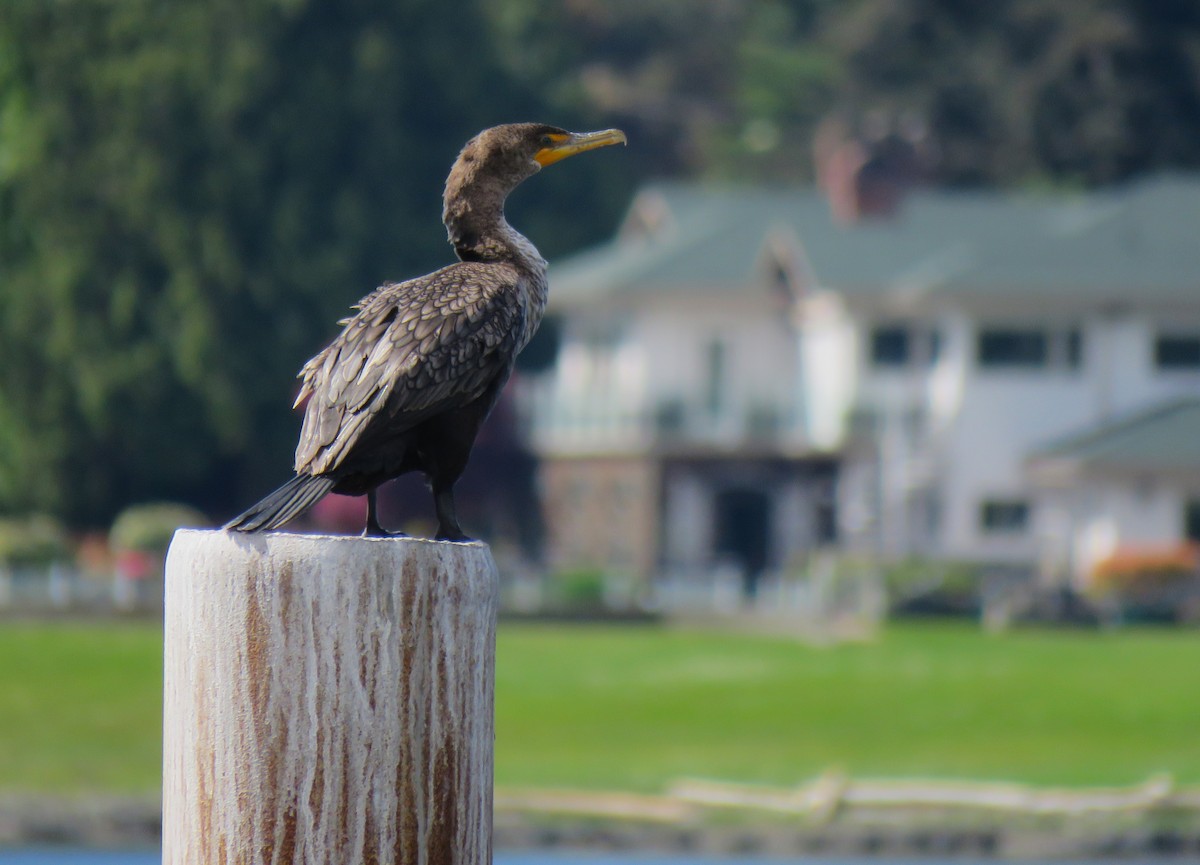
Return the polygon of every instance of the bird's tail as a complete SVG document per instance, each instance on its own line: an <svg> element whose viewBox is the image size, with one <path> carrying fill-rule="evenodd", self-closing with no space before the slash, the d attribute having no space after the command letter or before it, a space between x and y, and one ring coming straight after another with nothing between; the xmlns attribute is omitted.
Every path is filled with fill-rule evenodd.
<svg viewBox="0 0 1200 865"><path fill-rule="evenodd" d="M306 511L327 494L334 487L335 480L329 477L299 474L280 487L243 513L223 526L227 530L249 532L279 528Z"/></svg>

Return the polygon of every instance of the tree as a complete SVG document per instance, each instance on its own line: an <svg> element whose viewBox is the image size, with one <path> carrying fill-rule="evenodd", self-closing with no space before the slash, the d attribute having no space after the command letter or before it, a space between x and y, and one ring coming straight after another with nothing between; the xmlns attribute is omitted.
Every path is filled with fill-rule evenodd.
<svg viewBox="0 0 1200 865"><path fill-rule="evenodd" d="M540 114L540 100L500 67L475 2L458 3L452 13L433 0L230 0L174 5L148 0L66 0L58 3L6 4L0 15L0 309L0 510L43 509L79 524L104 524L124 504L154 498L179 499L225 514L287 474L298 423L288 411L296 370L329 337L349 305L382 281L415 275L451 259L439 220L442 181L461 143L484 125ZM576 173L572 221L585 220L591 188Z"/></svg>
<svg viewBox="0 0 1200 865"><path fill-rule="evenodd" d="M616 115L650 151L645 157L658 175L684 173L775 182L812 178L811 144L823 119L834 115L871 129L903 127L938 154L933 180L954 186L1044 182L1092 185L1111 183L1151 169L1200 166L1200 7L1192 0L988 0L695 0L683 15L671 0L509 0L487 6L505 63L527 81L556 82L547 97L574 104L585 102Z"/></svg>
<svg viewBox="0 0 1200 865"><path fill-rule="evenodd" d="M852 108L920 117L940 155L936 179L947 184L1008 184L1038 180L1094 185L1114 182L1155 168L1200 166L1200 10L1188 2L1147 3L1142 0L1086 0L1066 4L1051 0L1004 0L974 4L936 0L858 0L830 29L830 40L847 65L842 100Z"/></svg>

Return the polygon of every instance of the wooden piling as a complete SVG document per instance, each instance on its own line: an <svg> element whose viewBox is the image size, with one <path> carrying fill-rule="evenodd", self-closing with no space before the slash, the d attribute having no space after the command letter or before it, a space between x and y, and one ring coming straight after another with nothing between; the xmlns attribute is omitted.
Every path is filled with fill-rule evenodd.
<svg viewBox="0 0 1200 865"><path fill-rule="evenodd" d="M495 568L487 546L415 540L180 530L172 542L166 566L163 839L163 865L359 865L491 865L494 657L497 588Z"/></svg>

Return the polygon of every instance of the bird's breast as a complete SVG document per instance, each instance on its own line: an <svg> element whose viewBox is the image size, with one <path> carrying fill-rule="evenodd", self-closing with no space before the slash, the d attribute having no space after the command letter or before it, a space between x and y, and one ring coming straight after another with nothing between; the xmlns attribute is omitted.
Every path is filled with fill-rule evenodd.
<svg viewBox="0 0 1200 865"><path fill-rule="evenodd" d="M523 326L518 341L517 352L523 350L533 336L540 324L547 304L547 283L544 271L530 275L519 284L519 298L522 314L521 319Z"/></svg>

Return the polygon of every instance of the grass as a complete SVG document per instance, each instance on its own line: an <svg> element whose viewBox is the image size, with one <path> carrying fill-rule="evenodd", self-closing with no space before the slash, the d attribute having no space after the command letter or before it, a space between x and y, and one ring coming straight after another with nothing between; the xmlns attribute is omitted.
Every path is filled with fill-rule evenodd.
<svg viewBox="0 0 1200 865"><path fill-rule="evenodd" d="M48 624L21 622L0 625L0 789L61 793L93 791L140 793L156 790L161 776L162 634L158 623Z"/></svg>
<svg viewBox="0 0 1200 865"><path fill-rule="evenodd" d="M1182 781L1200 783L1200 633L1163 630L1108 633L1039 631L989 637L968 626L903 626L890 628L879 642L822 649L765 637L643 630L525 628L503 631L499 645L497 696L497 780L498 784L581 785L654 791L681 775L790 785L833 767L857 776L976 778L1073 785L1136 783L1156 771L1169 771Z"/></svg>
<svg viewBox="0 0 1200 865"><path fill-rule="evenodd" d="M978 778L1075 785L1136 783L1156 771L1169 771L1183 783L1200 783L1200 633L1168 630L1131 630L1111 633L1032 631L989 638L970 626L893 626L875 643L822 648L766 637L636 628L503 626L498 648L496 780L501 785L573 786L654 791L681 775L790 784L834 767L855 775ZM0 791L149 793L157 789L160 773L161 645L158 627L145 623L75 624L4 624L0 634Z"/></svg>

